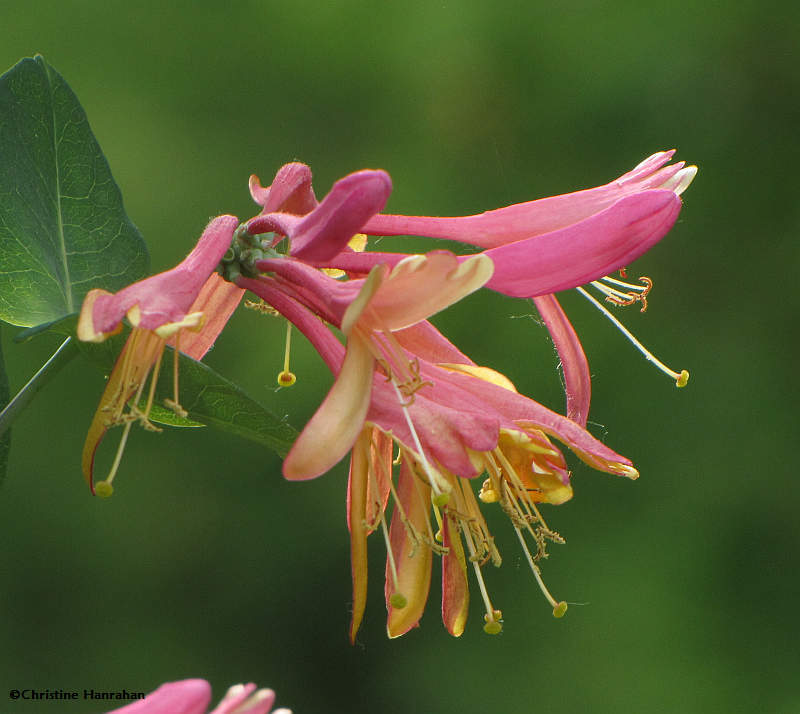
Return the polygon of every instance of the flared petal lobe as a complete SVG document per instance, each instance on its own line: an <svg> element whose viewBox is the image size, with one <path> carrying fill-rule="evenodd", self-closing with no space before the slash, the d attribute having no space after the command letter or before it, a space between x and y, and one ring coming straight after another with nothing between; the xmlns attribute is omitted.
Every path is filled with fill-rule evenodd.
<svg viewBox="0 0 800 714"><path fill-rule="evenodd" d="M77 333L81 341L99 342L118 331L123 317L128 316L134 326L153 331L160 330L164 337L170 337L170 325L179 325L187 318L192 304L230 246L238 221L234 216L222 215L210 222L192 252L176 267L133 284L114 294L98 289L92 290L87 294L79 319Z"/></svg>
<svg viewBox="0 0 800 714"><path fill-rule="evenodd" d="M312 211L318 204L313 191L311 183L312 177L310 168L306 165L298 162L294 162L282 166L277 173L270 187L265 188L261 186L258 177L253 174L250 178L249 185L251 196L256 203L262 206L262 214L277 212L299 215L304 215Z"/></svg>
<svg viewBox="0 0 800 714"><path fill-rule="evenodd" d="M291 256L309 263L324 263L343 251L354 235L360 232L365 222L383 208L391 192L391 180L386 172L379 170L365 170L351 174L336 182L326 197L308 214L301 216L278 213L263 214L248 222L248 230L252 235L274 231L289 237L291 241Z"/></svg>
<svg viewBox="0 0 800 714"><path fill-rule="evenodd" d="M284 461L283 472L286 478L292 480L303 480L313 478L325 472L341 460L350 449L362 428L369 405L373 358L364 342L358 339L350 342L340 372L332 388L319 408L298 437Z"/></svg>

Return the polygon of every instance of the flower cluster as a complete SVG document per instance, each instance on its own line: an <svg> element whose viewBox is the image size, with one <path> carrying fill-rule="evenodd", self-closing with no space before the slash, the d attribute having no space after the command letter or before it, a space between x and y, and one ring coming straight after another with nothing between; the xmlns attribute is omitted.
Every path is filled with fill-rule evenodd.
<svg viewBox="0 0 800 714"><path fill-rule="evenodd" d="M637 284L611 277L659 241L674 224L681 208L681 196L697 169L669 163L674 152L658 152L606 186L506 207L474 216L441 218L381 214L391 191L391 178L381 170L363 170L339 179L321 202L314 196L309 167L295 162L281 168L268 188L251 176L250 192L262 211L246 223L227 215L212 221L194 251L177 267L111 295L93 290L84 303L78 333L82 339L98 340L119 329L124 315L134 327L106 388L84 448L84 472L91 485L95 447L109 426L124 424L122 447L133 421L148 425L161 351L170 339L176 348L199 360L211 344L247 289L307 337L336 378L331 389L283 461L284 476L291 480L317 478L350 453L347 513L351 542L354 611L349 635L354 640L365 610L367 583L367 537L380 529L386 542L386 600L389 637L399 636L419 624L428 595L434 556L441 557L443 622L453 636L463 633L469 604L468 571L473 570L484 605L486 633L500 632L503 614L491 602L481 571L486 564L500 565L502 558L481 509L499 507L508 515L537 583L559 618L567 606L553 597L543 583L539 564L550 542L564 542L542 517L541 504L561 504L572 497L569 469L557 441L595 469L631 478L639 476L631 461L600 442L586 430L590 399L590 372L580 341L553 293L577 287L613 320L617 319L581 286L592 285L613 305L639 304L644 310L652 281L645 277ZM519 393L507 376L473 362L433 326L428 318L484 286L512 297L533 298L558 351L565 377L566 415L560 415ZM482 249L468 256L437 249L420 256L364 250L372 235L417 235L460 241ZM683 387L689 373L672 371L646 353ZM121 449L109 477L94 488L108 495ZM282 385L295 382L286 364L278 379ZM144 383L150 370L154 371L148 396L144 400ZM173 409L180 411L175 368Z"/></svg>

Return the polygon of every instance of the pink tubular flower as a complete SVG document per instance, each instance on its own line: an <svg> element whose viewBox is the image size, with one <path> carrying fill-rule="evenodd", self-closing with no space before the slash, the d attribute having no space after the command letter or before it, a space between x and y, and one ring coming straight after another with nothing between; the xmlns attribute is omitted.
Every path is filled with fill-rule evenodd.
<svg viewBox="0 0 800 714"><path fill-rule="evenodd" d="M533 572L559 617L566 607L553 599L542 583L537 561L545 555L546 540L561 541L538 512L536 503L563 503L572 496L565 460L547 436L554 436L571 447L583 460L604 471L635 478L637 474L630 461L602 445L577 424L520 395L505 377L471 362L432 327L425 318L485 283L491 275L491 262L482 254L461 262L446 250L405 258L391 267L376 264L366 278L338 281L291 257L266 258L254 264L263 273L256 278L239 277L237 284L257 294L296 325L307 336L337 377L332 389L304 429L284 462L284 476L293 479L311 478L325 472L352 449L348 497L354 600L350 639L354 639L364 612L367 574L366 537L380 526L387 541L387 633L395 638L418 624L427 599L433 553L441 554L443 585L442 616L447 630L457 637L463 632L468 607L467 562L474 568L486 609L486 632L499 632L501 613L492 606L479 567L488 559L498 566L501 560L473 492L470 479L488 473L480 498L487 503L497 502L511 518ZM397 445L402 465L394 488L392 444ZM384 514L390 494L394 494L395 511L390 532ZM348 341L344 348L319 318L341 329ZM535 543L535 555L525 546L524 533ZM438 524L438 539L430 522L433 516Z"/></svg>
<svg viewBox="0 0 800 714"><path fill-rule="evenodd" d="M106 714L206 714L211 698L211 687L207 681L202 679L188 679L164 684L143 699L110 711ZM215 709L208 714L281 714L291 714L290 710L284 708L272 710L272 706L275 700L275 693L269 689L257 689L255 684L241 684L231 687Z"/></svg>
<svg viewBox="0 0 800 714"><path fill-rule="evenodd" d="M420 235L459 241L482 247L495 264L495 272L487 287L510 296L533 298L552 336L564 369L569 415L585 425L590 401L590 378L588 364L576 334L552 293L590 283L604 294L608 302L618 305L640 302L645 310L646 296L653 282L643 277L644 285L634 285L606 277L646 252L672 228L681 208L680 196L696 176L697 168L680 162L668 166L675 150L657 152L616 180L599 187L518 204L466 217L430 217L391 215L376 215L362 229L370 235ZM344 270L362 271L375 262L395 259L385 254L364 253L338 255L331 265ZM673 372L654 357L622 328L628 338L657 366L683 387L688 381L688 371ZM619 322L582 289L578 289L615 323Z"/></svg>
<svg viewBox="0 0 800 714"><path fill-rule="evenodd" d="M233 216L220 216L211 221L192 252L175 268L135 283L114 294L98 289L91 290L84 300L77 327L78 338L83 341L100 342L122 330L122 319L126 316L133 328L111 374L88 432L82 458L83 473L93 493L103 496L111 496L111 484L133 420L140 421L147 429L156 430L149 420L162 353L168 342L175 347L174 398L166 404L179 415L186 416L178 401L177 358L179 350L196 359L201 359L211 346L241 299L243 291L224 280L214 272L222 257L229 249L238 220ZM112 471L106 480L95 485L93 481L94 458L97 447L108 428L124 423L125 428ZM138 406L148 374L155 368L145 409L140 410ZM133 404L126 413L126 406L133 396Z"/></svg>

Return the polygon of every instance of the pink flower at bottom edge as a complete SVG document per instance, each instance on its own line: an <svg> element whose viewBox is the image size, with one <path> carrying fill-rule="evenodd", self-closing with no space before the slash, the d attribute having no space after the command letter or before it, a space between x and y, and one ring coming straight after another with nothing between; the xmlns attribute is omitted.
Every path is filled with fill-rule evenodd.
<svg viewBox="0 0 800 714"><path fill-rule="evenodd" d="M106 714L206 714L211 698L211 685L204 679L187 679L162 685L143 699L110 711ZM251 683L246 685L242 684L232 686L215 709L207 714L266 714L271 713L276 694L270 689L257 689L255 684ZM291 714L290 709L276 709L272 714Z"/></svg>

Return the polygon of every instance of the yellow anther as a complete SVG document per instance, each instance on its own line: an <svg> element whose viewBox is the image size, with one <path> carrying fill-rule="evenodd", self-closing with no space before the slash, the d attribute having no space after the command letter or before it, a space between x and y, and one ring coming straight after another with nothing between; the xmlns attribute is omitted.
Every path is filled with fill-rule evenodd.
<svg viewBox="0 0 800 714"><path fill-rule="evenodd" d="M296 375L289 371L281 371L277 377L277 382L279 386L286 387L290 387L296 383Z"/></svg>
<svg viewBox="0 0 800 714"><path fill-rule="evenodd" d="M432 497L432 503L437 507L443 507L449 502L450 498L450 494L443 492L438 494L437 494Z"/></svg>
<svg viewBox="0 0 800 714"><path fill-rule="evenodd" d="M553 616L556 618L562 618L566 614L568 607L567 603L564 601L560 601L553 609Z"/></svg>
<svg viewBox="0 0 800 714"><path fill-rule="evenodd" d="M389 601L391 606L396 609L404 609L407 605L407 598L403 594L399 592L394 592L391 596Z"/></svg>
<svg viewBox="0 0 800 714"><path fill-rule="evenodd" d="M94 487L95 495L100 498L105 499L110 498L113 494L113 486L106 481L101 481L96 483Z"/></svg>
<svg viewBox="0 0 800 714"><path fill-rule="evenodd" d="M679 388L685 387L688 383L690 375L688 371L684 369L680 373L676 381L676 386Z"/></svg>
<svg viewBox="0 0 800 714"><path fill-rule="evenodd" d="M478 496L481 501L485 503L494 503L499 500L499 496L497 492L494 488L490 479L487 478L482 485Z"/></svg>
<svg viewBox="0 0 800 714"><path fill-rule="evenodd" d="M485 633L492 635L498 634L502 631L503 627L502 623L496 620L489 618L488 614L484 616L485 622L483 629Z"/></svg>

